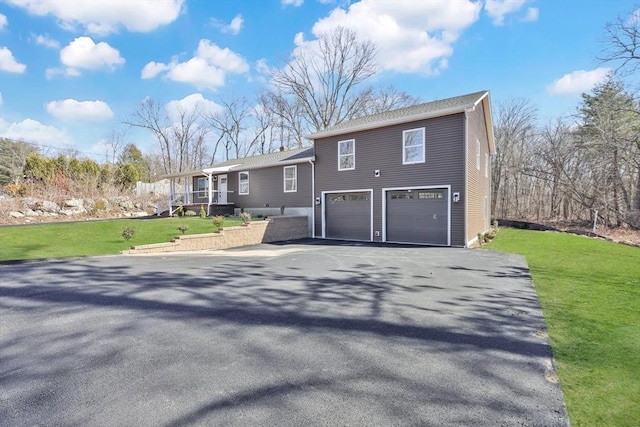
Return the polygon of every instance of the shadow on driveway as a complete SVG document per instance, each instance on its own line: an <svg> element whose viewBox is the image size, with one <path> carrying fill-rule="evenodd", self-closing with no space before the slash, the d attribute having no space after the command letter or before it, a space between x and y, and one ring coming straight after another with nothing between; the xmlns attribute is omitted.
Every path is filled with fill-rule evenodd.
<svg viewBox="0 0 640 427"><path fill-rule="evenodd" d="M568 425L560 388L553 380L551 355L539 306L525 262L520 257L481 251L398 246L317 244L261 245L256 249L272 251L273 256L252 257L250 247L244 256L206 256L102 257L0 265L0 359L1 417L12 425L54 424L179 425L215 424L250 425L406 425Z"/></svg>

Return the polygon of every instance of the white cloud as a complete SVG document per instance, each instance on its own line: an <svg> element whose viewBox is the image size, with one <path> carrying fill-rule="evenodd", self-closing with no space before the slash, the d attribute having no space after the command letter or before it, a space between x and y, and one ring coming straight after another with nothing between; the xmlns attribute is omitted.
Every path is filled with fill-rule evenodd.
<svg viewBox="0 0 640 427"><path fill-rule="evenodd" d="M298 7L302 5L304 1L305 0L281 0L281 5L285 7L288 6Z"/></svg>
<svg viewBox="0 0 640 427"><path fill-rule="evenodd" d="M20 74L24 72L27 68L25 64L19 63L14 57L11 51L6 47L0 47L0 71L12 73L16 73Z"/></svg>
<svg viewBox="0 0 640 427"><path fill-rule="evenodd" d="M499 26L503 25L505 16L518 11L524 6L527 0L486 0L485 7L484 5L485 10L491 19L494 25Z"/></svg>
<svg viewBox="0 0 640 427"><path fill-rule="evenodd" d="M214 18L211 18L211 24L218 29L224 33L229 33L235 35L239 33L242 28L244 21L242 15L238 14L232 20L229 24L226 24L222 21L218 20Z"/></svg>
<svg viewBox="0 0 640 427"><path fill-rule="evenodd" d="M31 119L26 119L20 122L7 123L0 120L0 136L6 138L51 146L61 147L65 147L72 143L71 139L66 133L55 127L42 124L38 121Z"/></svg>
<svg viewBox="0 0 640 427"><path fill-rule="evenodd" d="M224 85L227 73L243 74L249 70L249 66L244 58L227 48L221 48L208 40L202 39L199 43L195 56L184 62L179 62L175 59L168 64L153 62L146 64L141 73L141 78L153 78L161 74L169 80L191 84L200 89L209 89L213 90Z"/></svg>
<svg viewBox="0 0 640 427"><path fill-rule="evenodd" d="M577 94L588 92L597 84L605 80L612 71L610 68L601 67L590 71L580 70L567 74L556 80L547 87L547 92L552 95Z"/></svg>
<svg viewBox="0 0 640 427"><path fill-rule="evenodd" d="M62 49L60 53L60 60L67 68L67 75L74 76L79 75L79 69L99 70L104 69L111 71L126 61L121 57L119 51L115 49L105 42L99 42L97 45L90 37L82 36L75 39L67 46Z"/></svg>
<svg viewBox="0 0 640 427"><path fill-rule="evenodd" d="M36 44L44 46L53 49L59 49L60 47L60 43L56 40L52 39L47 35L32 35L33 39L35 40Z"/></svg>
<svg viewBox="0 0 640 427"><path fill-rule="evenodd" d="M447 58L453 54L453 45L462 31L478 20L481 7L481 3L467 0L454 2L450 1L401 2L386 0L363 0L349 6L348 9L336 8L326 17L316 22L311 32L317 37L321 34L340 26L354 30L362 40L372 40L378 48L378 60L382 69L408 73L437 74L447 67ZM298 35L295 43L300 47L313 45L315 41L306 42Z"/></svg>
<svg viewBox="0 0 640 427"><path fill-rule="evenodd" d="M201 93L195 93L185 97L185 98L168 102L165 108L170 119L175 122L179 120L180 114L184 113L189 114L196 112L207 114L219 112L223 110L223 107L210 100L206 99Z"/></svg>
<svg viewBox="0 0 640 427"><path fill-rule="evenodd" d="M74 99L67 99L58 101L51 101L46 105L46 109L49 114L59 119L76 121L104 121L113 118L114 114L110 107L105 102L97 100L95 101L78 101Z"/></svg>
<svg viewBox="0 0 640 427"><path fill-rule="evenodd" d="M63 28L69 30L76 30L78 26L92 34L103 35L119 31L122 27L131 32L150 32L161 26L175 21L181 12L184 0L107 0L75 1L71 6L68 0L9 0L9 3L24 9L31 15L42 16L52 15L59 19L59 25Z"/></svg>
<svg viewBox="0 0 640 427"><path fill-rule="evenodd" d="M525 22L534 22L538 21L539 17L539 9L534 7L529 7L527 10L526 17L522 20Z"/></svg>
<svg viewBox="0 0 640 427"><path fill-rule="evenodd" d="M4 29L8 24L8 20L6 16L6 15L0 13L0 31L3 31Z"/></svg>
<svg viewBox="0 0 640 427"><path fill-rule="evenodd" d="M148 79L153 78L162 72L168 70L168 65L161 63L154 62L152 61L145 65L141 73L141 79Z"/></svg>

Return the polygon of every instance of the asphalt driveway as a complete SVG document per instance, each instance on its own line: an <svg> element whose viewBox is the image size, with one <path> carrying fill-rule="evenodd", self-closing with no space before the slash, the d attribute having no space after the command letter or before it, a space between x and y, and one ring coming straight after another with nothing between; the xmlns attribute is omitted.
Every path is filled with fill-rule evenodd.
<svg viewBox="0 0 640 427"><path fill-rule="evenodd" d="M264 245L212 253L101 257L0 265L0 425L100 425L119 426L245 425L286 426L315 425L476 425L565 426L569 423L553 369L548 339L526 263L521 257L476 250L418 247L324 244L318 241L285 245Z"/></svg>

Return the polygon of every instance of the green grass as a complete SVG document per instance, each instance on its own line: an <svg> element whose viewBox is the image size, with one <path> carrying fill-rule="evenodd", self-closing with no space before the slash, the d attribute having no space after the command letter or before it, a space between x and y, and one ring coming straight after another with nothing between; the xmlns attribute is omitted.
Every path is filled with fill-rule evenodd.
<svg viewBox="0 0 640 427"><path fill-rule="evenodd" d="M0 227L0 261L61 257L115 254L134 245L167 242L182 233L177 228L186 224L189 228L185 234L211 233L217 230L210 218L204 219L197 217L173 217L175 218L131 219L28 225L22 226ZM122 232L125 227L131 227L135 229L134 237L127 242L122 236ZM223 227L227 227L241 224L240 220L226 218Z"/></svg>
<svg viewBox="0 0 640 427"><path fill-rule="evenodd" d="M563 233L502 229L488 248L492 250L521 254L526 256L542 308L572 426L640 426L640 249L603 241Z"/></svg>

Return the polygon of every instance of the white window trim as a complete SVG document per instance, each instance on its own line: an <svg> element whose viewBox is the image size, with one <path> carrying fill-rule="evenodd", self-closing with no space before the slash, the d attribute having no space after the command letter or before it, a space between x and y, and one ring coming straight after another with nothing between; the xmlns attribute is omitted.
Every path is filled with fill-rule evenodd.
<svg viewBox="0 0 640 427"><path fill-rule="evenodd" d="M338 162L338 171L350 170L354 170L355 168L355 139L348 139L350 140L346 140L338 141L338 154L337 158ZM353 157L353 162L352 167L348 168L341 168L341 163L340 161L342 156L349 156L349 155ZM342 143L346 143L347 142L352 142L352 146L353 150L351 154L341 155L340 152L341 152L340 147Z"/></svg>
<svg viewBox="0 0 640 427"><path fill-rule="evenodd" d="M286 193L290 193L297 192L297 165L293 165L289 166L284 166L283 169L283 191ZM292 190L287 190L287 179L286 170L292 168L293 168L294 172L294 177L288 179L294 182L294 189Z"/></svg>
<svg viewBox="0 0 640 427"><path fill-rule="evenodd" d="M408 129L403 131L402 150L402 165L410 164L414 164L425 163L426 159L426 152L425 148L426 144L425 137L425 127L420 128ZM422 135L422 160L414 161L406 161L406 134L410 132L414 132L416 131L420 131ZM412 145L411 147L416 145Z"/></svg>
<svg viewBox="0 0 640 427"><path fill-rule="evenodd" d="M480 142L477 138L476 141L476 169L480 171L481 163Z"/></svg>
<svg viewBox="0 0 640 427"><path fill-rule="evenodd" d="M249 181L250 183L249 176L249 171L243 171L238 173L238 194L241 195L248 195L249 193ZM246 192L242 192L242 179L241 181L242 174L246 174L247 178L246 182L247 184L247 190Z"/></svg>

